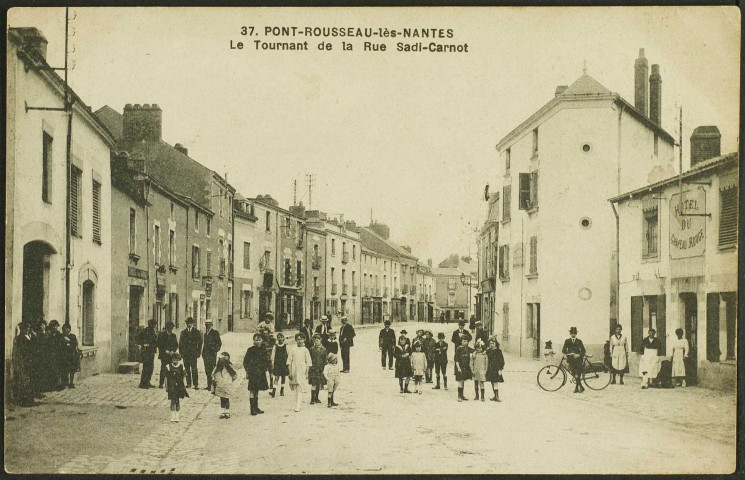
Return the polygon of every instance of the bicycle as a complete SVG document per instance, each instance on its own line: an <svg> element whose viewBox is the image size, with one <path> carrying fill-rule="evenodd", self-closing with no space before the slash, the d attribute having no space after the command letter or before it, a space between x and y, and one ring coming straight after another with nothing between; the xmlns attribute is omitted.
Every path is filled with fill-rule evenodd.
<svg viewBox="0 0 745 480"><path fill-rule="evenodd" d="M589 359L593 355L585 355L583 359L582 371L579 376L579 381L583 382L589 388L593 390L601 390L605 388L609 385L611 377L609 369L604 363L598 362L590 362ZM551 392L556 391L562 387L567 381L567 375L571 375L568 364L564 362L568 356L564 355L558 365L548 365L540 369L537 375L537 383L543 390Z"/></svg>

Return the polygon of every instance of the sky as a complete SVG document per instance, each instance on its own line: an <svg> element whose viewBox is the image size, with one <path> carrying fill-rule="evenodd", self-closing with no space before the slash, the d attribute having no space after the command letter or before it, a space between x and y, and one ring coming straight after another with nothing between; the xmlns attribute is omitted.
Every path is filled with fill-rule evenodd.
<svg viewBox="0 0 745 480"><path fill-rule="evenodd" d="M365 225L373 219L390 226L392 240L409 247L421 259L433 258L435 265L452 253L476 255L476 230L486 218L485 183L496 183L497 142L552 98L557 85L571 85L586 64L588 74L633 104L633 65L642 47L650 64L659 64L662 78L662 126L678 139L678 109L682 104L684 170L688 164L689 137L697 125L717 125L722 133L722 153L738 150L739 125L740 15L736 7L702 7L615 7L365 8L71 8L71 86L93 110L107 104L121 113L126 103L156 103L163 109L163 140L187 146L190 156L213 170L228 174L228 181L246 198L269 193L285 208L293 203L293 181L297 181L297 199L310 206L305 174L313 174L312 208ZM435 41L468 46L468 53L396 52L397 42L413 43L419 39L265 37L265 26L385 28L400 31L404 28L440 28L453 30L453 37ZM12 8L8 13L9 27L38 27L48 39L48 61L53 67L64 64L64 8ZM309 51L256 51L252 40L271 42L308 41ZM386 44L386 52L364 52L363 41ZM242 26L255 26L254 37L241 36ZM244 41L244 50L230 49L230 42ZM332 43L332 51L319 51L319 42ZM341 51L342 40L353 45L354 51Z"/></svg>

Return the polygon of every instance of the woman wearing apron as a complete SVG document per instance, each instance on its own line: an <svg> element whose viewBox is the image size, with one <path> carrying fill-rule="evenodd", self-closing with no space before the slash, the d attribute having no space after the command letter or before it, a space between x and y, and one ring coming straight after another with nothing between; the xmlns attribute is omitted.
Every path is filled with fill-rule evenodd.
<svg viewBox="0 0 745 480"><path fill-rule="evenodd" d="M622 333L622 327L619 323L615 329L615 333L610 338L610 350L612 369L612 377L611 384L616 384L616 374L618 374L620 378L619 382L622 386L624 383L623 378L625 370L627 366L628 356L628 345L627 338Z"/></svg>
<svg viewBox="0 0 745 480"><path fill-rule="evenodd" d="M641 353L639 368L642 375L641 386L642 390L648 388L649 384L649 379L656 377L659 369L658 358L658 352L660 349L659 340L655 338L656 332L654 329L649 329L649 336L643 340L640 353Z"/></svg>

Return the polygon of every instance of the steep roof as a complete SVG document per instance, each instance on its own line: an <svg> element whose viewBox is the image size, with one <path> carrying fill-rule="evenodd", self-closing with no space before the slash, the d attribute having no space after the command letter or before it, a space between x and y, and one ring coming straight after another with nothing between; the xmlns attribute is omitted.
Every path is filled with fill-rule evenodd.
<svg viewBox="0 0 745 480"><path fill-rule="evenodd" d="M566 96L575 95L602 95L609 94L612 92L586 73L581 76L565 90L560 95Z"/></svg>
<svg viewBox="0 0 745 480"><path fill-rule="evenodd" d="M123 138L123 122L122 115L112 108L106 105L97 110L94 114L106 127L117 142Z"/></svg>
<svg viewBox="0 0 745 480"><path fill-rule="evenodd" d="M397 245L393 242L378 235L370 229L366 227L359 227L360 240L363 247L377 253L391 257L403 257L412 260L418 260L417 257L409 253L401 247Z"/></svg>

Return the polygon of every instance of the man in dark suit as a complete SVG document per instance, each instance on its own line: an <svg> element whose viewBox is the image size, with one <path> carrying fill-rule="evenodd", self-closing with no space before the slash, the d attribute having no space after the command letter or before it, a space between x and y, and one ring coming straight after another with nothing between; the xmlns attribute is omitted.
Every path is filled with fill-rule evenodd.
<svg viewBox="0 0 745 480"><path fill-rule="evenodd" d="M154 367L154 361L157 345L157 335L155 329L157 322L153 319L149 319L147 327L140 332L138 342L141 348L141 359L143 366L139 388L146 389L155 387L150 383Z"/></svg>
<svg viewBox="0 0 745 480"><path fill-rule="evenodd" d="M354 344L353 340L356 334L352 325L348 324L348 320L346 316L341 316L341 322L342 324L339 333L339 340L343 365L342 373L349 373L350 365L350 349Z"/></svg>
<svg viewBox="0 0 745 480"><path fill-rule="evenodd" d="M575 381L575 388L574 393L579 393L584 392L584 388L581 384L580 374L582 369L583 362L583 358L586 352L583 342L577 338L577 328L573 326L569 329L570 338L566 339L561 352L566 355L568 364Z"/></svg>
<svg viewBox="0 0 745 480"><path fill-rule="evenodd" d="M395 331L390 328L391 322L387 320L384 323L384 328L380 331L379 338L379 348L381 352L381 363L383 370L385 370L386 356L388 356L388 366L389 370L393 370L393 363L394 351L396 343L396 336Z"/></svg>
<svg viewBox="0 0 745 480"><path fill-rule="evenodd" d="M475 341L481 340L485 346L488 346L489 337L480 320L477 320L474 325L475 325Z"/></svg>
<svg viewBox="0 0 745 480"><path fill-rule="evenodd" d="M459 328L452 333L451 341L454 345L454 350L461 346L461 341L462 337L467 337L469 342L472 340L472 336L470 332L465 329L466 321L463 319L459 319Z"/></svg>
<svg viewBox="0 0 745 480"><path fill-rule="evenodd" d="M321 317L321 325L316 327L315 332L321 335L322 339L322 343L325 344L328 340L328 333L330 329L329 323L329 318L325 315Z"/></svg>
<svg viewBox="0 0 745 480"><path fill-rule="evenodd" d="M198 371L197 362L202 350L202 334L194 327L195 321L190 317L186 319L187 328L182 330L179 341L179 352L183 358L186 376L187 388L191 387L193 382L194 389L198 389Z"/></svg>
<svg viewBox="0 0 745 480"><path fill-rule="evenodd" d="M211 390L212 384L212 372L215 367L217 355L222 345L222 344L219 332L213 328L213 321L206 321L205 323L206 329L204 335L202 355L204 365L207 378L207 390Z"/></svg>
<svg viewBox="0 0 745 480"><path fill-rule="evenodd" d="M311 320L306 318L304 322L304 326L299 330L305 337L305 344L308 351L313 345L312 337L313 333L312 322Z"/></svg>
<svg viewBox="0 0 745 480"><path fill-rule="evenodd" d="M167 322L165 331L163 331L159 334L157 342L158 352L158 356L161 365L159 383L159 388L163 388L167 370L167 366L171 361L171 357L173 353L177 352L178 348L178 341L176 335L173 331L175 325L171 322Z"/></svg>

